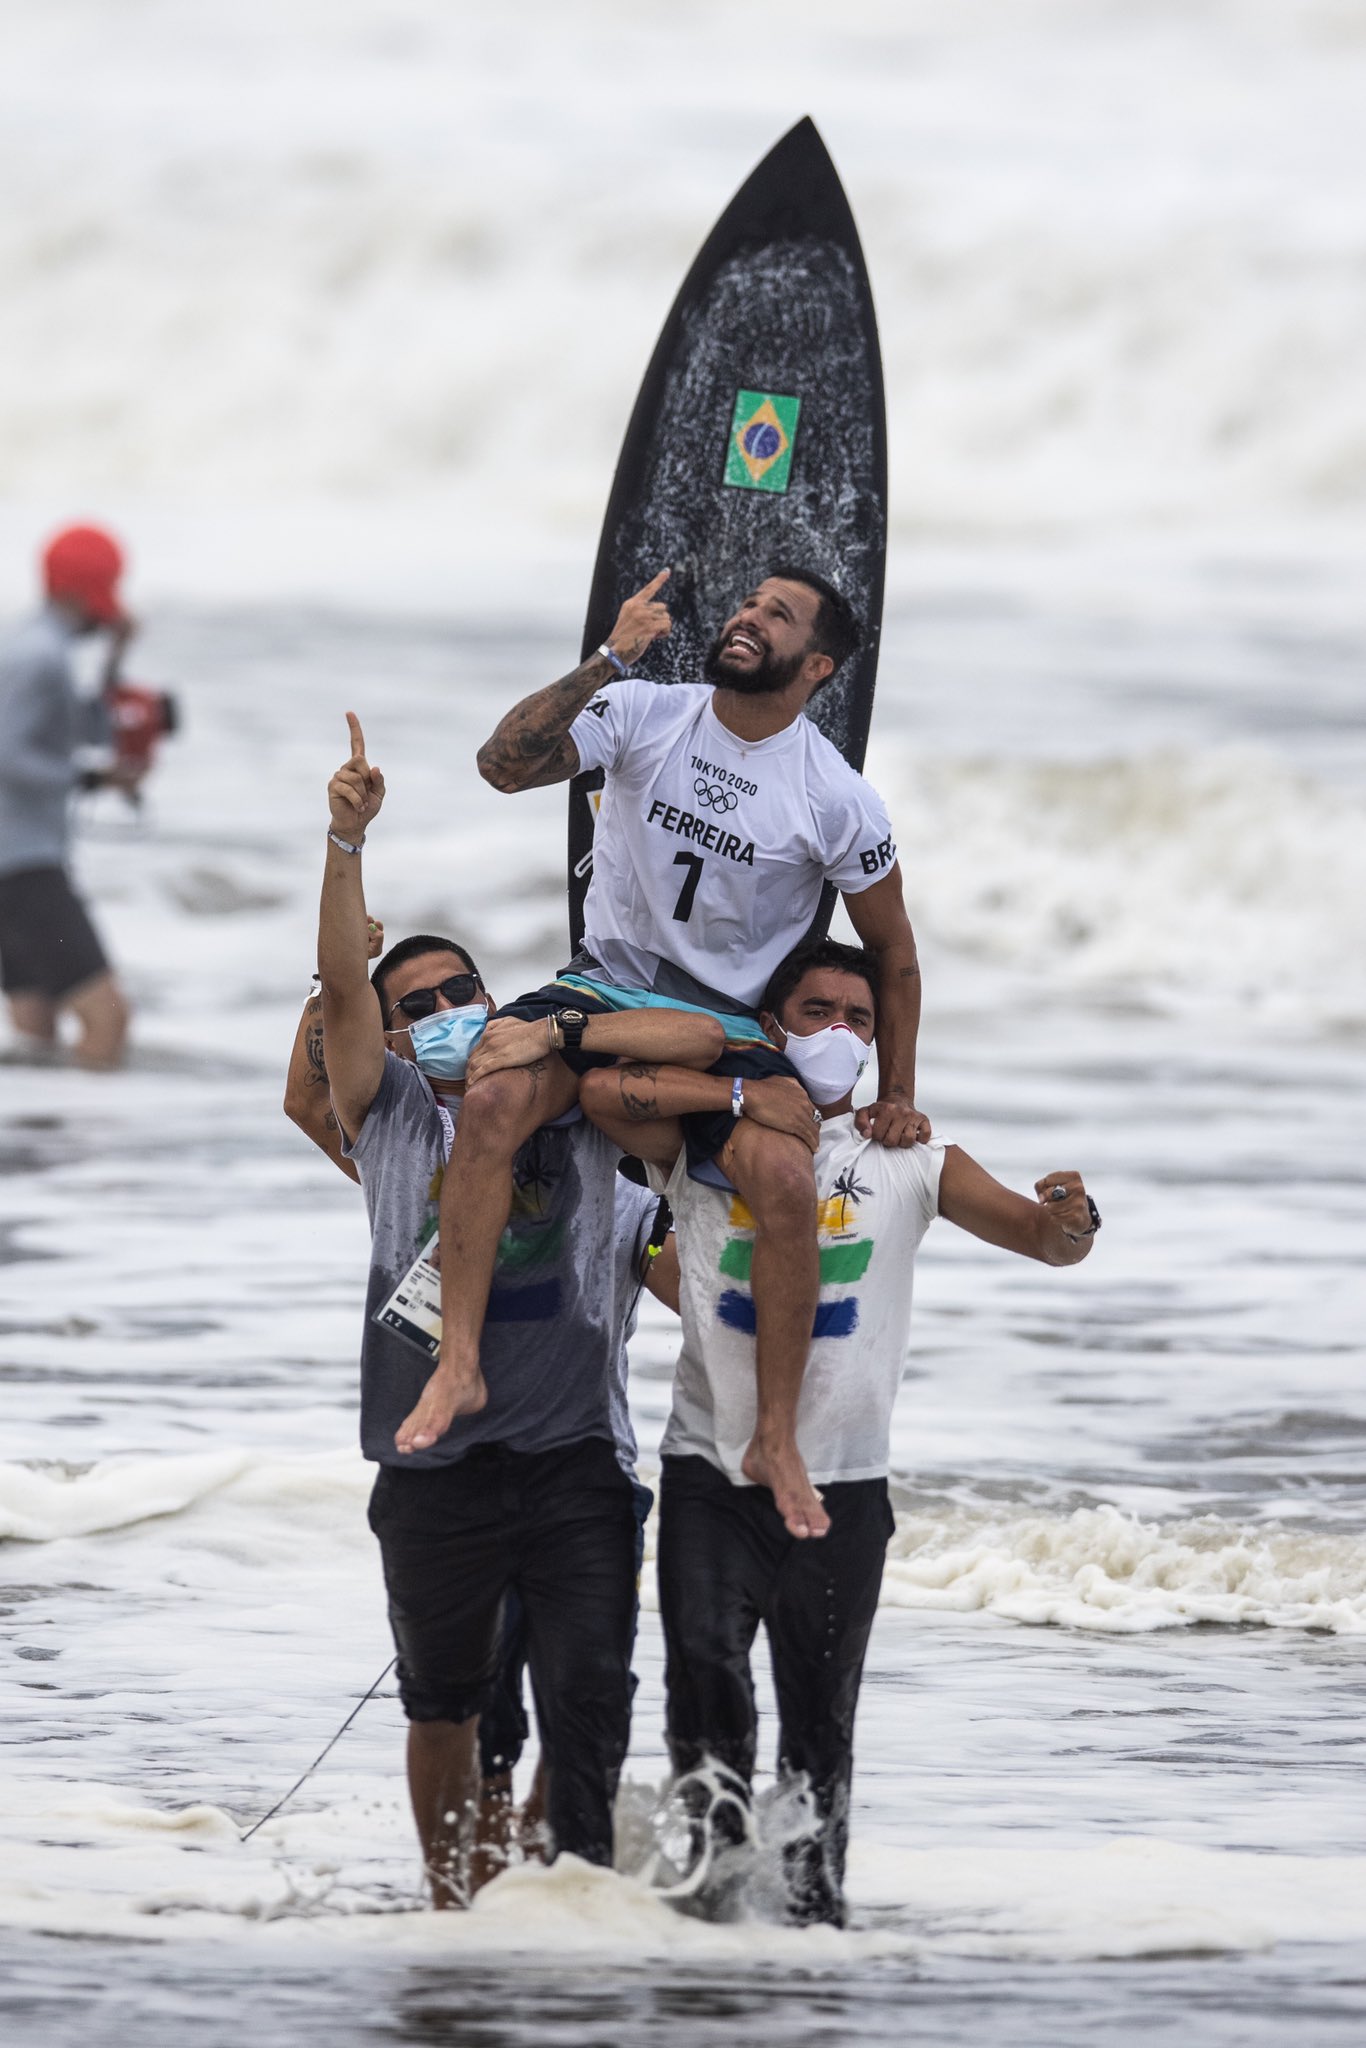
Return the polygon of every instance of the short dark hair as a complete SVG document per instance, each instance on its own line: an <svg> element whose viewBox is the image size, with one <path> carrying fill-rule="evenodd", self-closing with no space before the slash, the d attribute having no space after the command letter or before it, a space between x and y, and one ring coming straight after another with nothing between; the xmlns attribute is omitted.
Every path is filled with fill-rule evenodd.
<svg viewBox="0 0 1366 2048"><path fill-rule="evenodd" d="M467 950L448 938L429 934L415 934L400 940L385 953L376 965L371 975L371 982L386 1018L390 1007L385 1000L388 976L407 960L425 953L443 952L452 954L463 962L467 971L482 980L477 967Z"/></svg>
<svg viewBox="0 0 1366 2048"><path fill-rule="evenodd" d="M860 947L824 938L803 942L782 960L772 974L760 1002L760 1010L778 1018L784 1005L807 973L819 969L831 969L862 978L868 985L876 1008L880 992L880 970L876 955Z"/></svg>
<svg viewBox="0 0 1366 2048"><path fill-rule="evenodd" d="M817 595L819 602L812 632L812 644L815 650L828 656L833 661L832 677L847 659L856 653L862 642L862 629L858 618L849 602L839 590L822 575L806 567L783 564L771 568L768 573L770 578L803 584Z"/></svg>

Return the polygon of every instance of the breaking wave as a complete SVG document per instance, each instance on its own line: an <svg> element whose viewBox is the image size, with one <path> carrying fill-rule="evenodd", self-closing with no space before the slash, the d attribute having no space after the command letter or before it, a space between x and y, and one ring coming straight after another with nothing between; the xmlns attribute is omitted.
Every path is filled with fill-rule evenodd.
<svg viewBox="0 0 1366 2048"><path fill-rule="evenodd" d="M718 67L712 34L681 35L672 13L636 13L629 62L653 82L648 95L618 94L605 127L581 119L622 43L616 0L567 9L528 3L525 34L482 33L462 11L334 0L324 37L308 0L275 8L268 80L249 14L216 1L192 12L155 0L130 15L83 0L55 0L10 25L0 157L6 188L24 195L0 223L0 441L6 450L0 494L51 503L54 492L193 494L197 502L454 493L473 515L545 537L595 524L632 394L671 294L712 220L764 145L810 106L839 158L868 248L887 354L897 518L903 530L944 535L1089 529L1097 521L1338 519L1366 505L1358 339L1366 320L1366 228L1350 197L1362 184L1366 44L1348 7L1273 4L1182 10L1067 9L997 0L945 12L920 0L867 0L834 41L817 0L752 8L748 26L774 67L758 125L744 67ZM1134 124L1140 105L1161 106L1161 122Z"/></svg>
<svg viewBox="0 0 1366 2048"><path fill-rule="evenodd" d="M1360 904L1366 900L1366 832L1359 800L1280 765L1268 751L1227 748L1078 761L943 760L891 767L879 777L901 830L902 859L917 925L938 942L1005 965L1038 966L1080 988L1128 990L1159 1009L1207 999L1324 1027L1356 1027L1366 1020L1366 951L1360 943Z"/></svg>
<svg viewBox="0 0 1366 2048"><path fill-rule="evenodd" d="M1119 1633L1181 1628L1201 1622L1347 1634L1366 1633L1366 1536L1324 1534L1271 1525L1250 1528L1212 1516L1151 1523L1106 1505L1071 1513L899 1513L881 1594L883 1606L946 1612L986 1611L1020 1622ZM363 1509L372 1471L353 1451L292 1457L231 1451L213 1454L111 1459L82 1470L0 1465L0 1536L34 1543L127 1530L195 1512L197 1548L218 1549L249 1570L265 1569L308 1529L325 1543L339 1573L351 1573L356 1552L370 1550ZM646 1584L643 1598L654 1606L654 1586Z"/></svg>
<svg viewBox="0 0 1366 2048"><path fill-rule="evenodd" d="M985 1611L1020 1622L1116 1633L1137 1633L1209 1623L1366 1634L1366 1537L1320 1534L1277 1527L1250 1530L1209 1515L1183 1521L1150 1524L1104 1504L1065 1516L1038 1514L995 1517L966 1513L929 1517L901 1513L891 1542L882 1594L882 1605L946 1612Z"/></svg>

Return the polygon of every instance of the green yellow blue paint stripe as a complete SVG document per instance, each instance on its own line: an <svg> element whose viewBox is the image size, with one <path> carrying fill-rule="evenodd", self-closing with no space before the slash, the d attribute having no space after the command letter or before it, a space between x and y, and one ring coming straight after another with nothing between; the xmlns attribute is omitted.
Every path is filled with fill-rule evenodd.
<svg viewBox="0 0 1366 2048"><path fill-rule="evenodd" d="M854 1286L866 1276L873 1254L874 1239L847 1236L857 1219L857 1201L849 1195L830 1196L819 1205L818 1224L822 1238L838 1235L838 1241L821 1243L819 1255L821 1289ZM756 1334L755 1302L748 1288L752 1283L754 1243L752 1234L730 1236L719 1254L718 1270L722 1278L742 1284L724 1289L717 1300L716 1317L724 1326L742 1335ZM813 1339L849 1337L859 1327L859 1297L855 1294L842 1294L818 1304L812 1330ZM734 1231L753 1233L754 1217L737 1194L730 1203L729 1220Z"/></svg>
<svg viewBox="0 0 1366 2048"><path fill-rule="evenodd" d="M873 1254L873 1240L865 1239L824 1247L820 1253L820 1280L822 1286L853 1283L863 1278ZM720 1274L746 1283L750 1282L754 1247L752 1241L732 1238L724 1247L719 1264Z"/></svg>

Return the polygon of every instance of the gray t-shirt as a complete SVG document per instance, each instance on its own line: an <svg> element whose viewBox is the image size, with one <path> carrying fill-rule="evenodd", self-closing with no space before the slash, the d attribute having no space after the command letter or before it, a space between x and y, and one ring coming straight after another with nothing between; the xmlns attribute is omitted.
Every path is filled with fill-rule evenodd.
<svg viewBox="0 0 1366 2048"><path fill-rule="evenodd" d="M620 1150L585 1120L538 1131L516 1156L513 1210L500 1246L481 1345L481 1366L489 1391L488 1405L474 1417L458 1418L442 1441L425 1452L400 1455L394 1433L415 1405L435 1365L426 1349L375 1320L436 1225L446 1147L440 1111L428 1084L413 1064L387 1053L381 1084L354 1145L344 1148L358 1167L371 1224L372 1248L361 1350L361 1444L367 1459L403 1467L432 1467L456 1462L476 1445L493 1443L532 1453L596 1436L613 1442L623 1466L631 1470L635 1449L626 1402L624 1345L639 1289L639 1263L658 1197L621 1179L615 1171Z"/></svg>
<svg viewBox="0 0 1366 2048"><path fill-rule="evenodd" d="M49 607L34 617L0 650L0 876L42 866L66 865L69 844L69 800L77 778L74 754L81 745L104 743L110 733L103 702L77 694L70 656L71 630L61 614Z"/></svg>

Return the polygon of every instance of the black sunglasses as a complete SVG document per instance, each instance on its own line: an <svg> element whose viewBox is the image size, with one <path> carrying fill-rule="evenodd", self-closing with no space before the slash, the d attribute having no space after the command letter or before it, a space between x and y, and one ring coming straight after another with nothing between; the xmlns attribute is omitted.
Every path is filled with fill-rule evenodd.
<svg viewBox="0 0 1366 2048"><path fill-rule="evenodd" d="M395 1011L401 1011L411 1022L420 1020L436 1013L439 996L455 1007L469 1004L477 993L482 992L482 983L477 975L467 972L452 975L433 988L414 989L401 997L391 1007L389 1014L391 1019Z"/></svg>

